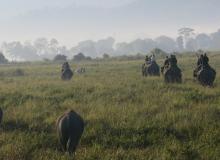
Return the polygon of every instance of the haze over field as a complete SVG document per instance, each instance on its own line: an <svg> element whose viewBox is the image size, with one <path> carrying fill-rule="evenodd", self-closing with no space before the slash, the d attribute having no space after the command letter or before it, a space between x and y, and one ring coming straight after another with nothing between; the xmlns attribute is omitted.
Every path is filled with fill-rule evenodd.
<svg viewBox="0 0 220 160"><path fill-rule="evenodd" d="M121 0L120 2L116 0L50 0L10 0L6 1L0 0L0 7L1 11L0 20L1 24L0 31L0 43L3 43L2 50L7 58L15 60L39 60L43 58L52 58L59 53L65 54L71 57L79 52L82 52L89 56L95 57L100 56L105 52L114 55L144 53L158 46L168 52L183 50L195 50L200 48L211 50L220 50L220 33L218 30L220 27L220 12L218 7L220 4L220 0L165 0ZM184 39L184 47L180 48L177 40L179 28L187 27L195 29L194 34Z"/></svg>

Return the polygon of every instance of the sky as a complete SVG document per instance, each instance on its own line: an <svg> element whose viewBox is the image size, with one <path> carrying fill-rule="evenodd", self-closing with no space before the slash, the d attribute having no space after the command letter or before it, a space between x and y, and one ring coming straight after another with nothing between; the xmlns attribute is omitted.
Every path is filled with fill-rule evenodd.
<svg viewBox="0 0 220 160"><path fill-rule="evenodd" d="M220 4L220 0L136 0L53 0L0 0L0 8L1 12L0 17L0 43L4 41L32 41L37 38L42 37L51 38L55 38L62 44L70 47L76 45L78 42L90 39L93 40L97 40L109 37L114 37L118 42L127 41L131 41L138 38L155 38L161 35L166 35L172 37L177 37L177 30L182 27L190 27L195 29L197 33L202 32L210 33L217 31L220 27L220 12L219 8Z"/></svg>

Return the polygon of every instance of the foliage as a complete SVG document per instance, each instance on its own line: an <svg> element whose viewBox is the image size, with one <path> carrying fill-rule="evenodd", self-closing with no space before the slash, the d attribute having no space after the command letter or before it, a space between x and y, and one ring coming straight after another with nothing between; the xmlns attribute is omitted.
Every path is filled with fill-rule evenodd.
<svg viewBox="0 0 220 160"><path fill-rule="evenodd" d="M67 61L67 56L60 54L59 54L54 57L54 61Z"/></svg>
<svg viewBox="0 0 220 160"><path fill-rule="evenodd" d="M87 57L82 53L77 53L79 54L75 55L74 54L73 61L82 61L89 60L89 61L93 59L91 57Z"/></svg>
<svg viewBox="0 0 220 160"><path fill-rule="evenodd" d="M106 53L103 54L103 59L109 59L111 57Z"/></svg>
<svg viewBox="0 0 220 160"><path fill-rule="evenodd" d="M8 61L3 54L3 53L0 52L0 64L4 64L8 63Z"/></svg>
<svg viewBox="0 0 220 160"><path fill-rule="evenodd" d="M157 57L162 58L164 58L169 54L164 51L158 48L156 48L154 49L150 52L150 55L153 54Z"/></svg>

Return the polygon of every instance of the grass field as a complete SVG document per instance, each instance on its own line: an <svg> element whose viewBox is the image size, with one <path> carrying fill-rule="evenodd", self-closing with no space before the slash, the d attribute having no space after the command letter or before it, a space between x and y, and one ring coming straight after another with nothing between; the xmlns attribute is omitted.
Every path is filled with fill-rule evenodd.
<svg viewBox="0 0 220 160"><path fill-rule="evenodd" d="M179 57L179 65L183 72L183 84L176 84L168 85L164 83L162 77L149 77L145 78L141 76L141 67L142 61L125 61L93 62L82 64L86 69L87 73L83 75L74 75L74 78L68 82L64 82L60 80L60 76L61 64L56 64L42 63L7 65L0 66L0 105L4 112L4 116L3 123L0 130L0 160L26 160L35 159L52 160L69 159L68 155L62 152L56 136L56 132L55 125L56 119L66 111L72 109L81 115L87 123L84 133L77 151L75 159L80 160L164 160L220 160L220 76L217 74L214 88L204 88L192 79L192 73L197 59L192 56ZM220 55L212 55L210 58L210 64L216 69L217 73L220 73ZM24 70L25 76L18 77L12 74L18 68ZM72 68L76 68L77 64L72 64ZM162 64L162 59L157 62Z"/></svg>

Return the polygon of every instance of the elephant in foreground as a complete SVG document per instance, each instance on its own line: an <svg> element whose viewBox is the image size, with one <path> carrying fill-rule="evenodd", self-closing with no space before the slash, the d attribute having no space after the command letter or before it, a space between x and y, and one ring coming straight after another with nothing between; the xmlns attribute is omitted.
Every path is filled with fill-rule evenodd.
<svg viewBox="0 0 220 160"><path fill-rule="evenodd" d="M78 144L79 144L79 142L84 130L84 122L80 115L79 115L75 112L71 110L60 117L57 122L57 128L58 138L63 150L68 153L71 154L75 152Z"/></svg>

